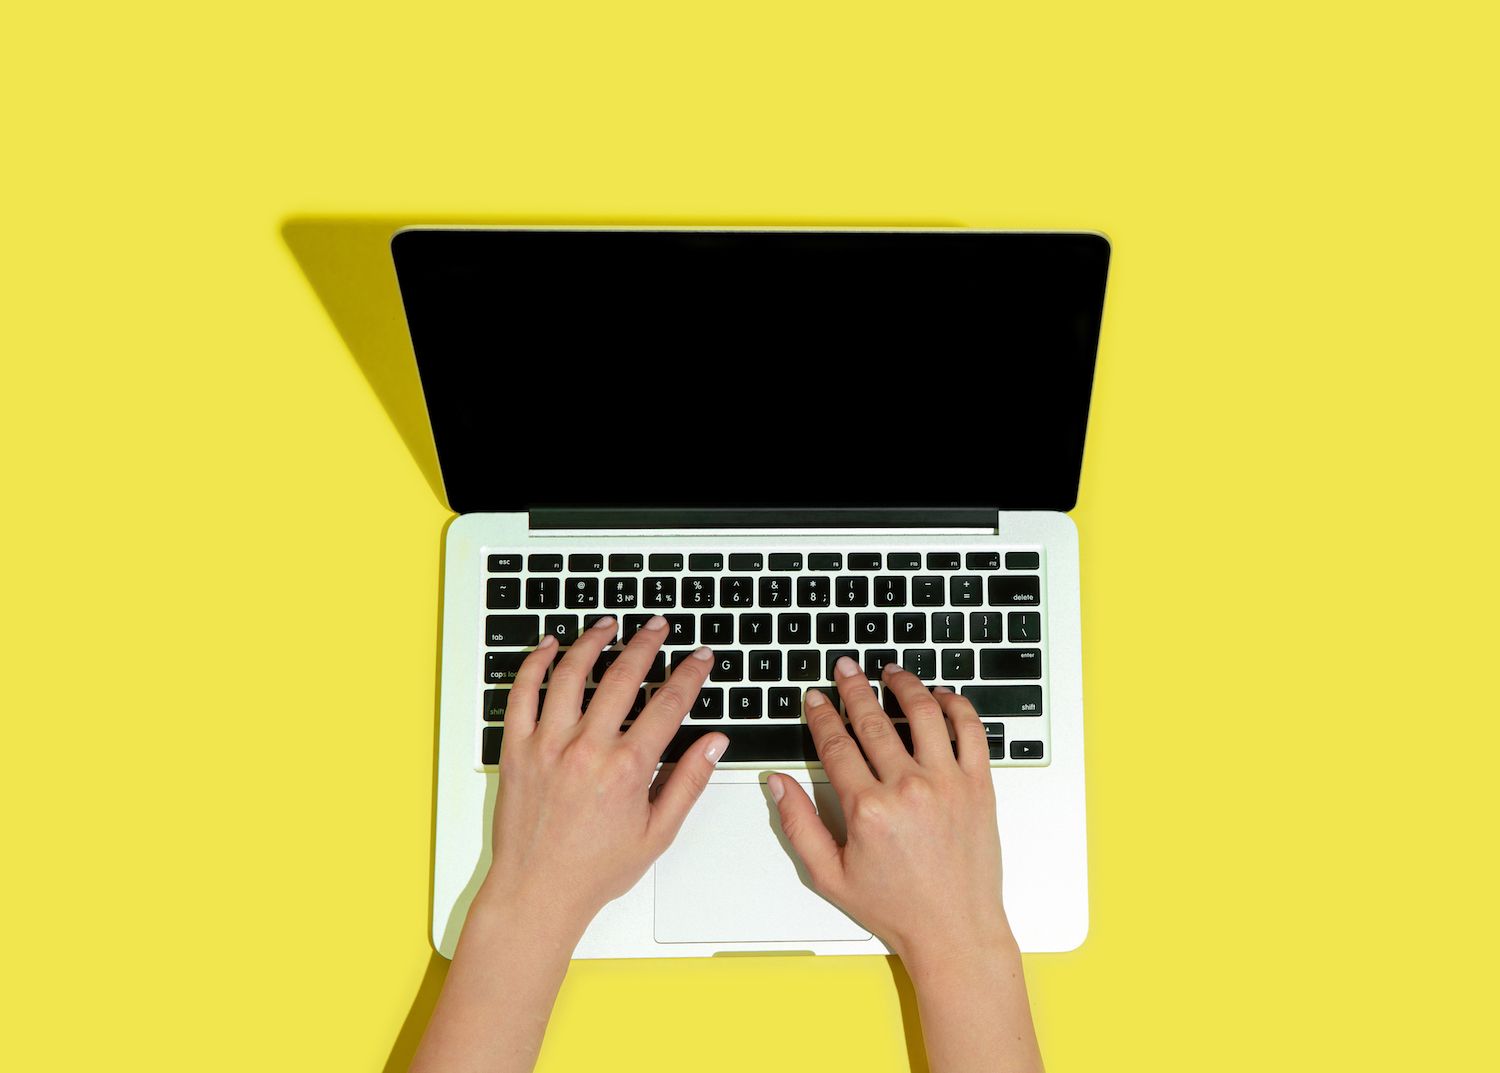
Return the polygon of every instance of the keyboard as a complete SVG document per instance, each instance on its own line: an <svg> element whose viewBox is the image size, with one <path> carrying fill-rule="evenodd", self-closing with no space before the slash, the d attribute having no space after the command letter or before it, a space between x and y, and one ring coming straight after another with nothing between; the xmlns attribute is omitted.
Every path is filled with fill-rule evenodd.
<svg viewBox="0 0 1500 1073"><path fill-rule="evenodd" d="M1041 547L951 546L897 550L850 547L846 550L716 550L686 546L682 550L525 552L483 549L485 616L476 743L477 767L498 764L510 686L523 659L546 632L554 635L564 651L602 616L617 618L617 644L599 657L589 683L596 686L622 646L654 614L664 615L669 633L625 722L627 727L678 663L703 644L713 648L712 673L662 758L669 763L710 729L729 735L726 764L818 763L803 715L805 690L816 687L843 712L833 677L834 662L847 655L859 663L909 749L911 733L895 697L878 683L883 665L897 662L931 687L944 684L970 700L986 727L992 765L1037 766L1049 762L1042 553Z"/></svg>

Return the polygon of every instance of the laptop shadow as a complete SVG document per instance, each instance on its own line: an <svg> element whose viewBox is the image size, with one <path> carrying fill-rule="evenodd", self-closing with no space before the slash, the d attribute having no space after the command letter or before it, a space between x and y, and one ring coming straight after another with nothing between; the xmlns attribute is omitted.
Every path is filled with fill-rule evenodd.
<svg viewBox="0 0 1500 1073"><path fill-rule="evenodd" d="M878 220L726 218L705 219L615 215L608 218L537 216L486 217L384 215L306 215L285 218L279 228L283 241L439 503L448 504L407 328L389 245L393 233L414 226L689 226L872 227L885 228L962 226L951 220ZM442 991L450 962L432 951L424 975L383 1067L384 1073L404 1073L409 1069ZM899 958L887 958L898 995L909 1062L912 1073L928 1073L915 993ZM438 697L434 696L433 800L437 792ZM426 860L429 871L429 910L433 896L430 867L435 815ZM438 658L440 667L442 606L438 607Z"/></svg>

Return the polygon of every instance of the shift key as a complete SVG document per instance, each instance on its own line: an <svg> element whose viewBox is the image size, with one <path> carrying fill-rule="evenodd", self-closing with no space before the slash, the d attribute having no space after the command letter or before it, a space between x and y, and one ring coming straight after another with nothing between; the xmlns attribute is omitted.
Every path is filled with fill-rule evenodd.
<svg viewBox="0 0 1500 1073"><path fill-rule="evenodd" d="M1042 714L1042 691L1040 686L1024 685L998 686L974 685L962 687L962 695L969 700L980 717L1009 716L1038 716Z"/></svg>

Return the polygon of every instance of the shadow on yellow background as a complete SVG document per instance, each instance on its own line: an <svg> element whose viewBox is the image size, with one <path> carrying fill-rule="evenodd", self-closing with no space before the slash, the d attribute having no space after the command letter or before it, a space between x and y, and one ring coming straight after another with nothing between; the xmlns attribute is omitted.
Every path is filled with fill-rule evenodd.
<svg viewBox="0 0 1500 1073"><path fill-rule="evenodd" d="M713 220L649 219L508 218L479 220L429 219L390 216L340 217L289 217L280 230L285 242L437 499L447 502L420 381L413 357L389 247L390 237L403 227L428 225L461 226L590 224L652 226L812 226L925 227L958 226L950 221ZM384 1073L406 1073L438 1001L450 962L434 951L383 1068ZM913 1073L928 1072L916 996L910 979L898 958L886 957L901 1011L908 1060ZM433 792L436 796L438 698L434 696ZM441 610L439 606L437 657L441 657ZM433 895L429 876L428 907L430 915ZM435 829L429 824L429 858Z"/></svg>

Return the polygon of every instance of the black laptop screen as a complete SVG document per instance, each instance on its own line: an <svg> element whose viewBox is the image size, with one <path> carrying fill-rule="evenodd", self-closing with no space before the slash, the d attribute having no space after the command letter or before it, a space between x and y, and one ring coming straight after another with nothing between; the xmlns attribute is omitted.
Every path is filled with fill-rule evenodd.
<svg viewBox="0 0 1500 1073"><path fill-rule="evenodd" d="M964 231L406 230L392 240L396 268L450 505L459 512L545 507L1070 509L1076 500L1109 252L1100 235Z"/></svg>

